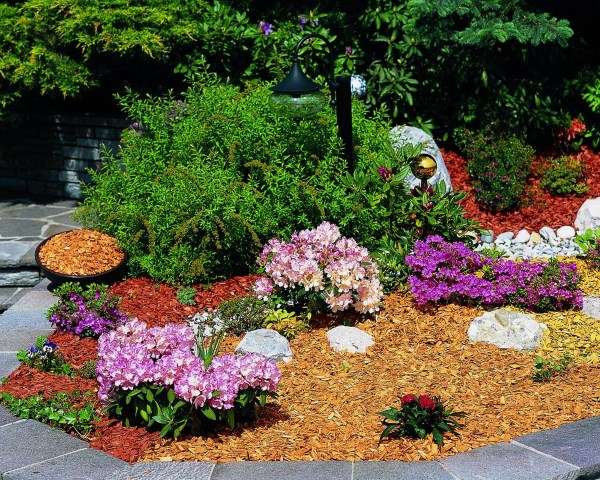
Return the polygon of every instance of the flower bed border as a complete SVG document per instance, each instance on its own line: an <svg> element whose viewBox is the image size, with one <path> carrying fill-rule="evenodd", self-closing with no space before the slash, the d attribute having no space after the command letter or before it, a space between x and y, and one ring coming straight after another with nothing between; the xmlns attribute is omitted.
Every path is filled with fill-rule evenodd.
<svg viewBox="0 0 600 480"><path fill-rule="evenodd" d="M433 480L464 480L476 478L497 478L500 471L504 480L589 479L600 478L600 417L594 417L564 425L556 429L526 435L510 442L487 446L436 461L424 462L377 461L253 462L236 462L221 464L209 462L161 462L139 463L131 465L89 447L85 443L65 433L32 420L19 420L0 406L0 477L8 479L20 479L59 478L66 480L74 480L84 475L90 479L151 479L169 477L187 480L279 479L347 480L429 478ZM0 375L6 375L17 364L7 359L14 356L15 345L23 349L43 330L51 330L44 313L54 299L47 291L47 282L43 282L0 316L0 324L3 334L0 340Z"/></svg>

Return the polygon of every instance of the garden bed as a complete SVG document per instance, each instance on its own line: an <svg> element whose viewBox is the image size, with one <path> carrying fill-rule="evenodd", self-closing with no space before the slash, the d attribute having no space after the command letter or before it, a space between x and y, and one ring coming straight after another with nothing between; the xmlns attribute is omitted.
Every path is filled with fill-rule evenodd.
<svg viewBox="0 0 600 480"><path fill-rule="evenodd" d="M157 433L138 428L127 428L105 417L96 424L90 438L91 445L128 461L157 459L166 460L359 460L413 460L438 458L583 418L600 414L599 368L579 361L560 376L547 383L534 383L531 377L534 354L499 349L495 346L469 343L466 332L470 321L483 310L450 304L426 311L417 309L410 295L396 292L386 299L384 309L376 319L357 324L375 337L375 344L366 355L339 354L330 349L322 326L300 334L290 342L294 357L289 364L279 364L283 375L278 391L280 396L267 404L256 424L231 431L223 428L208 436L196 437L185 436L176 441L160 440ZM409 392L439 394L454 410L466 412L459 436L446 436L443 448L439 449L431 440L393 439L380 442L381 418L378 413L393 404L398 404L400 395ZM120 308L129 315L160 324L183 321L203 305L216 306L221 300L245 293L253 278L239 277L198 292L198 306L183 308L175 299L175 289L143 279L130 279L114 286L113 292L125 295ZM93 390L96 382L40 372L21 366L0 389L23 397L43 390L47 394L60 391ZM62 333L51 336L68 361L76 366L94 358L96 341ZM559 328L551 343L544 346L544 352L549 354L572 343ZM584 287L588 293L597 293L598 289L592 275L586 275L584 270ZM223 345L223 352L232 351L240 338L228 335ZM556 322L557 313L537 314L538 319L551 318ZM552 335L555 323L549 322Z"/></svg>
<svg viewBox="0 0 600 480"><path fill-rule="evenodd" d="M509 231L518 232L522 227L534 232L545 226L556 228L565 225L572 225L579 208L586 198L594 198L600 196L600 154L584 148L577 156L586 165L586 183L589 189L584 196L573 195L557 196L552 195L540 188L540 179L536 176L530 180L527 187L525 205L518 210L505 213L491 213L482 209L476 201L472 186L466 168L466 160L456 153L449 151L443 151L444 160L449 171L454 189L470 193L462 203L467 217L477 220L483 227L498 233ZM534 172L538 168L544 159L539 156L534 163Z"/></svg>

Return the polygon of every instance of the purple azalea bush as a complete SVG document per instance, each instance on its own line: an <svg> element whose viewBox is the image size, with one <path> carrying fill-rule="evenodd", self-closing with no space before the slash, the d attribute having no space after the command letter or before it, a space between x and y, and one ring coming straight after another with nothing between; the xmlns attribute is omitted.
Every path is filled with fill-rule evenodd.
<svg viewBox="0 0 600 480"><path fill-rule="evenodd" d="M108 293L108 287L104 285L92 284L84 288L75 283L65 283L55 290L54 294L59 297L59 301L48 310L47 315L50 322L60 331L72 333L81 336L97 337L103 333L113 329L127 321L128 317L117 309L119 298Z"/></svg>
<svg viewBox="0 0 600 480"><path fill-rule="evenodd" d="M410 269L409 285L417 303L421 305L445 301L452 301L489 306L513 305L536 311L547 311L582 307L582 291L578 288L579 278L575 264L563 263L553 260L549 262L519 261L504 259L492 259L475 252L461 242L449 242L438 236L431 236L424 240L416 242L413 251L405 260Z"/></svg>
<svg viewBox="0 0 600 480"><path fill-rule="evenodd" d="M265 275L256 282L254 290L259 298L267 299L273 295L295 304L302 303L315 305L320 304L334 312L343 311L351 307L361 313L372 313L378 310L383 296L383 290L378 277L379 273L376 263L372 260L367 249L358 245L354 239L342 237L337 226L325 221L315 229L305 230L294 233L289 243L276 239L271 239L265 246L258 260L259 265L264 269Z"/></svg>
<svg viewBox="0 0 600 480"><path fill-rule="evenodd" d="M195 352L196 342L192 329L187 325L170 324L163 327L148 328L144 322L134 319L114 330L104 334L99 339L97 372L99 385L98 395L101 401L110 405L109 412L131 423L143 424L150 427L155 423L163 425L162 433L177 436L193 420L198 421L198 416L210 420L224 419L233 426L236 413L245 407L254 408L255 402L264 405L267 396L274 395L282 375L274 362L259 354L227 355L215 356L207 366ZM143 407L144 414L140 415L136 402Z"/></svg>

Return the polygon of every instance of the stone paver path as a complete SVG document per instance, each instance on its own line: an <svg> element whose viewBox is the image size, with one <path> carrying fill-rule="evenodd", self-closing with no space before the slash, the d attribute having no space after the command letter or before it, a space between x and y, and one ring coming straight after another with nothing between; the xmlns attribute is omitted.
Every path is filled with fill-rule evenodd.
<svg viewBox="0 0 600 480"><path fill-rule="evenodd" d="M23 480L311 480L587 480L600 479L600 416L565 425L557 429L538 432L518 438L511 442L488 446L433 462L351 462L329 461L301 462L237 462L222 464L207 462L162 462L140 463L131 465L89 447L86 443L63 432L31 420L19 420L0 405L0 479ZM51 330L44 311L56 300L47 289L48 281L43 281L0 316L0 376L6 375L16 367L15 351L30 345L37 335L46 334Z"/></svg>
<svg viewBox="0 0 600 480"><path fill-rule="evenodd" d="M80 226L71 218L77 202L70 200L52 201L45 203L37 203L24 199L0 200L0 311L4 310L14 303L24 294L23 287L35 286L42 279L34 257L35 249L42 240L54 234Z"/></svg>

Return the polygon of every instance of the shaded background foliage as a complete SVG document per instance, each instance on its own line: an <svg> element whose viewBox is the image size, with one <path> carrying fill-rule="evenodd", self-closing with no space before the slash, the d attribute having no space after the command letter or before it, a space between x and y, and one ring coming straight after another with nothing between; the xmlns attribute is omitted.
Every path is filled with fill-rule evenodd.
<svg viewBox="0 0 600 480"><path fill-rule="evenodd" d="M0 2L0 104L6 109L41 108L40 99L74 99L70 106L90 110L117 108L111 97L128 85L136 90L157 93L183 88L183 77L193 77L196 71L208 70L234 83L281 78L287 69L293 45L306 32L317 32L329 38L336 47L335 69L338 73L352 71L366 75L369 85L368 105L373 109L385 104L396 123L413 123L432 130L441 137L459 125L473 128L496 123L509 130L528 134L531 141L544 142L553 130L580 112L592 115L581 99L585 88L598 78L599 50L590 0L573 3L530 0L403 0L270 2L262 0L173 0L29 0ZM321 80L330 67L323 42L318 40L305 47L307 71ZM273 25L273 32L266 36L258 25L262 21Z"/></svg>

